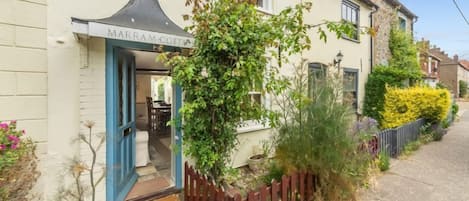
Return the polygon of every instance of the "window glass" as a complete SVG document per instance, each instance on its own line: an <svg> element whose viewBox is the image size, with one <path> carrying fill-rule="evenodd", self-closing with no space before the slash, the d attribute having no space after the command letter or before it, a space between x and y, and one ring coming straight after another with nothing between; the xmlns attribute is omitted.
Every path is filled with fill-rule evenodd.
<svg viewBox="0 0 469 201"><path fill-rule="evenodd" d="M308 80L308 96L311 97L314 95L314 85L326 78L327 74L327 72L326 65L325 65L321 63L311 63L310 62L308 70L309 68L308 75L309 75Z"/></svg>
<svg viewBox="0 0 469 201"><path fill-rule="evenodd" d="M258 8L260 8L264 10L270 11L271 9L271 0L257 0L257 3L256 4Z"/></svg>
<svg viewBox="0 0 469 201"><path fill-rule="evenodd" d="M357 94L358 88L357 84L358 82L357 78L358 76L358 72L356 71L348 71L344 70L343 79L343 95L344 103L349 104L351 104L353 109L357 109Z"/></svg>
<svg viewBox="0 0 469 201"><path fill-rule="evenodd" d="M403 18L399 17L399 23L400 29L405 31L406 29L406 20Z"/></svg>
<svg viewBox="0 0 469 201"><path fill-rule="evenodd" d="M118 78L118 97L119 95L118 102L118 125L121 126L123 125L123 93L124 83L123 79L124 69L124 64L123 59L121 55L119 55L118 60L117 70Z"/></svg>
<svg viewBox="0 0 469 201"><path fill-rule="evenodd" d="M342 3L342 19L353 24L355 29L353 34L351 37L345 36L344 37L350 38L356 40L358 40L359 34L359 6L349 1L345 0Z"/></svg>

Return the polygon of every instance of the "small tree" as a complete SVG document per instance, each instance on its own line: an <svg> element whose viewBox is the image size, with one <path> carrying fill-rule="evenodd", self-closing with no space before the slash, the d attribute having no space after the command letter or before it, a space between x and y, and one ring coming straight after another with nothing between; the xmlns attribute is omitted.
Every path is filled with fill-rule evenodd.
<svg viewBox="0 0 469 201"><path fill-rule="evenodd" d="M459 96L460 98L464 98L467 94L468 83L466 81L460 80L459 81Z"/></svg>
<svg viewBox="0 0 469 201"><path fill-rule="evenodd" d="M389 41L389 48L392 56L389 62L390 66L408 71L410 73L421 74L417 54L417 46L414 42L410 34L400 29L395 26L391 29Z"/></svg>
<svg viewBox="0 0 469 201"><path fill-rule="evenodd" d="M174 56L166 63L174 68L174 80L184 89L184 104L180 111L184 120L183 128L184 132L185 153L195 159L197 168L214 179L217 183L221 185L228 160L237 143L236 128L247 118L265 123L269 123L274 126L278 118L278 114L263 107L259 104L252 101L248 94L254 87L263 94L268 94L278 95L288 84L288 80L279 77L279 68L288 61L288 56L310 48L310 40L307 34L308 29L317 27L321 39L326 40L325 31L321 28L322 24L329 30L336 33L338 37L344 33L350 35L353 29L351 24L336 22L326 22L316 25L306 25L303 21L303 12L310 9L312 3L303 3L286 9L276 15L267 16L257 11L252 0L205 0L188 0L187 5L193 5L193 16L185 16L186 19L191 19L194 23L186 29L193 32L196 42L191 57ZM162 54L160 60L165 60L166 55Z"/></svg>
<svg viewBox="0 0 469 201"><path fill-rule="evenodd" d="M280 166L289 173L300 171L306 171L316 174L320 184L315 191L315 196L319 200L355 200L356 189L364 182L368 175L368 170L371 160L371 155L366 150L363 142L369 140L370 134L377 131L361 129L367 127L374 127L376 121L357 125L355 129L351 129L352 115L352 108L347 104L341 103L342 96L341 91L341 80L337 78L341 75L337 74L318 77L306 74L307 63L303 62L296 68L295 75L290 79L294 82L279 100L279 104L285 114L280 124L279 131L276 141L276 158ZM364 149L359 149L361 143Z"/></svg>

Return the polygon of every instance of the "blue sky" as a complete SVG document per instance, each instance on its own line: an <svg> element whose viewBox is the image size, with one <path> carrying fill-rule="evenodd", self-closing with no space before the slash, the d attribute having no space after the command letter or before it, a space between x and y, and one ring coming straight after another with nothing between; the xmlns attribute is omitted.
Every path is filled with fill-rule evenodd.
<svg viewBox="0 0 469 201"><path fill-rule="evenodd" d="M464 20L451 0L400 0L403 4L419 17L414 27L415 32L414 37L419 40L423 37L430 40L432 44L436 45L441 48L451 56L457 53L462 58L469 60L469 25ZM456 0L456 1L466 17L469 21L469 0Z"/></svg>

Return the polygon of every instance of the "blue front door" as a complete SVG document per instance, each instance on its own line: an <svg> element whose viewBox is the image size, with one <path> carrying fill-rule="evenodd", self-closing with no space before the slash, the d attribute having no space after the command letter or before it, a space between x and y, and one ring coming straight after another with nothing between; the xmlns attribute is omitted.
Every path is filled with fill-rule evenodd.
<svg viewBox="0 0 469 201"><path fill-rule="evenodd" d="M135 74L136 70L135 57L130 50L136 50L153 51L153 45L149 44L140 43L107 39L106 44L106 143L106 201L123 201L138 178L135 169L135 88L136 79ZM182 151L177 151L172 153L172 157L174 161L172 169L174 173L175 188L182 188ZM173 103L175 106L174 113L176 119L179 119L179 110L182 105L182 91L181 87L176 85ZM182 135L179 124L174 127L174 142L177 150L182 150ZM164 51L175 51L172 49L168 49Z"/></svg>
<svg viewBox="0 0 469 201"><path fill-rule="evenodd" d="M111 90L113 91L113 109L114 127L107 136L113 138L110 142L114 148L112 155L113 159L112 164L108 164L108 171L112 171L113 191L110 200L114 200L119 201L124 199L138 178L135 169L135 134L136 136L135 114L135 57L129 52L124 49L117 47L113 48L114 62L114 76L112 78L113 86Z"/></svg>

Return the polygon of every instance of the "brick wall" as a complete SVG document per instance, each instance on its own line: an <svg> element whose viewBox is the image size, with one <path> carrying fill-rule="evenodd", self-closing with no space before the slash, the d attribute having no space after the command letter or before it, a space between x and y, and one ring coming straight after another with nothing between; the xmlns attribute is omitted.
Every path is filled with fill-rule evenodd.
<svg viewBox="0 0 469 201"><path fill-rule="evenodd" d="M439 71L440 78L440 82L449 87L449 88L452 93L457 95L458 93L458 80L457 71L458 73L457 65L449 64L440 64Z"/></svg>

